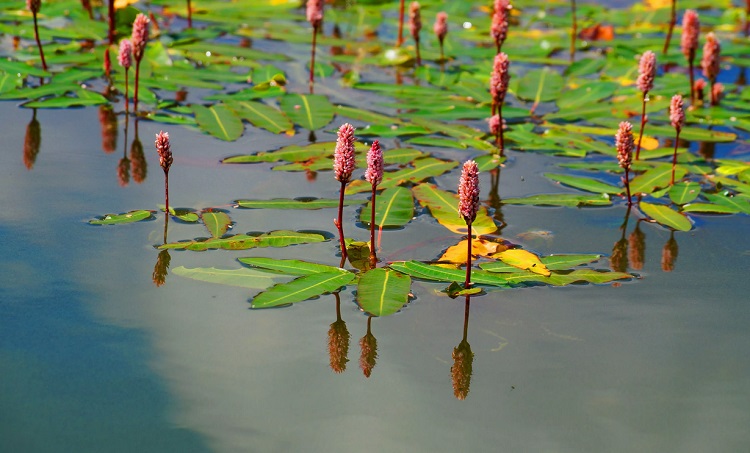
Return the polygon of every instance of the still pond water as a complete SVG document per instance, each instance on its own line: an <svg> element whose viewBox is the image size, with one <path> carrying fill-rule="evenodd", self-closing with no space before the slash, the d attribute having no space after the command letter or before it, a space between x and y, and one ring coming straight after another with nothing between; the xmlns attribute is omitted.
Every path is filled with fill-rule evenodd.
<svg viewBox="0 0 750 453"><path fill-rule="evenodd" d="M0 451L544 451L567 452L629 451L738 452L750 445L750 344L747 272L750 259L749 216L701 216L692 232L674 234L654 224L637 224L645 239L645 259L637 279L619 284L495 291L471 301L467 340L475 354L470 392L464 402L455 398L451 381L452 352L464 335L465 302L440 295L439 285L416 282L412 288L417 297L399 314L370 322L377 341L378 362L367 379L359 368L359 339L366 335L368 318L355 305L351 288L342 292L340 312L351 336L347 369L339 375L330 370L327 344L329 327L337 318L335 300L331 294L284 309L249 310L249 290L199 282L170 274L161 288L151 282L164 218L125 226L93 227L86 221L107 212L152 209L162 200L163 181L151 137L166 126L143 121L137 127L146 151L148 173L143 183L118 184L117 165L125 150L124 116L120 115L117 151L103 153L98 108L37 111L42 147L31 170L24 163L24 135L33 113L8 102L0 104L3 140L0 167ZM169 180L173 206L228 208L239 232L284 229L333 231L334 210L298 212L232 209L232 199L337 195L338 185L326 171L310 182L303 173L277 174L267 165L221 166L221 157L307 143L306 133L284 138L256 130L233 143L220 142L192 128L169 127L175 159ZM503 206L504 237L539 253L609 253L620 238L625 207L620 203L608 208L585 209ZM426 216L417 216L410 228L383 232L383 259L431 259L457 238ZM335 240L322 247L302 246L244 251L171 252L171 266L237 268L236 258L246 256L297 258L332 264L337 262ZM562 189L540 176L561 159L511 151L498 188L504 198ZM169 226L170 240L194 238L198 227L172 221ZM345 209L347 232L361 241L369 238L366 228L355 228L356 206ZM663 271L662 254L670 239L675 256L672 272ZM459 175L456 170L436 180L441 187L454 188ZM335 99L339 89L333 81L316 90ZM465 151L441 150L440 157L464 160ZM717 146L717 156L738 149L732 144ZM331 129L318 133L319 140L334 140ZM637 218L631 216L625 238L636 228ZM481 188L490 187L489 174L481 174ZM136 132L130 119L128 142ZM610 267L606 256L598 267Z"/></svg>

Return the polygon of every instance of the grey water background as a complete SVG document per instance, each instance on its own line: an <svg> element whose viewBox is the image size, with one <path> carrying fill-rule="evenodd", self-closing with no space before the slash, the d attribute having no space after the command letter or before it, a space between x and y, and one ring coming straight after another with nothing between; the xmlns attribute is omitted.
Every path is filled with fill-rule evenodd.
<svg viewBox="0 0 750 453"><path fill-rule="evenodd" d="M657 225L639 225L646 237L645 264L637 280L612 285L494 291L472 301L467 338L475 354L470 392L465 402L454 399L450 376L451 354L463 335L464 303L439 295L440 285L414 282L415 299L400 314L371 322L380 356L369 380L358 369L359 339L365 334L367 318L355 306L351 288L342 292L342 315L351 334L348 369L338 376L328 368L327 331L337 316L332 295L286 308L260 311L248 310L252 290L197 282L169 274L163 287L153 285L152 273L163 229L163 218L126 226L94 227L86 222L97 215L153 208L163 201L163 177L151 142L160 129L170 130L175 161L169 180L172 205L196 208L221 207L230 210L235 233L286 228L332 231L333 210L294 212L232 209L232 199L308 196L335 197L338 187L330 172L320 172L312 183L304 175L272 172L269 165L222 166L221 157L307 142L305 130L290 139L249 128L237 143L221 143L194 129L143 122L138 125L148 164L147 180L119 187L116 170L124 149L121 114L117 152L103 153L97 108L37 111L42 133L41 150L31 171L23 163L24 134L33 112L8 102L0 103L2 142L0 165L0 451L556 451L629 451L738 452L750 445L750 345L747 271L750 258L749 221L747 215L701 216L692 232L674 234L680 250L672 273L661 270L661 251L671 234ZM614 207L590 209L503 206L503 237L539 253L609 253L620 235L625 208L618 202ZM383 258L431 260L459 239L423 214L402 230L383 232ZM335 240L321 245L243 251L171 252L171 266L237 268L240 256L298 257L328 264L337 264ZM502 197L567 190L542 178L564 159L513 151L499 181ZM170 222L170 241L207 235L202 226ZM347 234L365 241L368 231L355 226L356 206L345 210ZM747 156L744 144L718 145L717 156ZM345 95L333 81L321 83L319 92L335 98ZM458 170L436 179L441 188L454 189ZM465 151L435 149L437 156L464 160ZM317 139L332 140L336 120ZM360 102L374 103L367 93L356 93ZM481 175L481 188L490 187L488 174ZM131 118L127 148L135 130ZM627 234L636 226L632 215ZM607 256L597 266L608 268Z"/></svg>

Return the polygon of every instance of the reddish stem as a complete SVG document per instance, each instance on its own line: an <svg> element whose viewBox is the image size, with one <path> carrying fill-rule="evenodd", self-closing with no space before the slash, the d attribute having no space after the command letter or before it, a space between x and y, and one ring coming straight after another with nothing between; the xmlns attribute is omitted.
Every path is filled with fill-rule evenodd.
<svg viewBox="0 0 750 453"><path fill-rule="evenodd" d="M115 9L114 0L109 0L108 6L108 10L109 28L108 33L109 45L113 45L115 42Z"/></svg>
<svg viewBox="0 0 750 453"><path fill-rule="evenodd" d="M309 78L309 86L310 94L314 94L314 71L316 48L316 38L318 31L318 27L317 25L313 27L312 49L311 52L311 60Z"/></svg>
<svg viewBox="0 0 750 453"><path fill-rule="evenodd" d="M472 222L467 222L468 230L468 239L467 243L468 243L467 253L466 276L464 288L466 289L470 288L471 284L471 274L472 252Z"/></svg>
<svg viewBox="0 0 750 453"><path fill-rule="evenodd" d="M128 76L129 68L125 68L125 98L126 116L129 111L128 87Z"/></svg>
<svg viewBox="0 0 750 453"><path fill-rule="evenodd" d="M690 90L691 100L691 105L695 105L696 96L694 84L694 69L695 49L690 49L688 61L689 65Z"/></svg>
<svg viewBox="0 0 750 453"><path fill-rule="evenodd" d="M34 30L36 42L38 46L39 51L43 69L47 71L48 67L47 67L44 55L42 46L39 35L38 28L37 17L37 13L33 11L33 16Z"/></svg>
<svg viewBox="0 0 750 453"><path fill-rule="evenodd" d="M676 23L676 0L671 0L671 15L668 32L666 38L663 50L663 54L666 56L668 52L669 45L672 37L674 27Z"/></svg>
<svg viewBox="0 0 750 453"><path fill-rule="evenodd" d="M192 15L191 0L187 0L187 14L188 28L192 28Z"/></svg>
<svg viewBox="0 0 750 453"><path fill-rule="evenodd" d="M420 46L419 38L415 40L416 48L416 55L417 63L416 61L417 66L421 66Z"/></svg>
<svg viewBox="0 0 750 453"><path fill-rule="evenodd" d="M372 185L371 210L370 235L370 264L372 269L376 268L377 264L377 258L375 248L375 213L376 191L376 185Z"/></svg>
<svg viewBox="0 0 750 453"><path fill-rule="evenodd" d="M165 218L164 237L164 241L165 245L167 241L167 228L169 216L169 195L168 174L168 170L164 170L165 180Z"/></svg>
<svg viewBox="0 0 750 453"><path fill-rule="evenodd" d="M671 181L670 185L674 185L675 181L675 169L677 161L677 156L678 144L680 132L680 128L676 128L676 134L674 150L673 157L672 166Z"/></svg>
<svg viewBox="0 0 750 453"><path fill-rule="evenodd" d="M135 82L134 95L134 113L137 117L138 111L138 100L139 80L139 76L140 60L139 58L136 62Z"/></svg>
<svg viewBox="0 0 750 453"><path fill-rule="evenodd" d="M345 242L342 221L343 223L343 214L344 194L346 185L345 181L341 183L339 204L338 213L338 217L335 223L337 227L339 233L341 253L341 262L339 267L343 268L347 258L347 254Z"/></svg>
<svg viewBox="0 0 750 453"><path fill-rule="evenodd" d="M504 132L502 112L502 104L500 104L497 109L499 120L499 124L498 131L496 139L500 152L501 158L504 154Z"/></svg>
<svg viewBox="0 0 750 453"><path fill-rule="evenodd" d="M400 0L399 19L398 37L396 46L399 47L403 44L403 26L404 22L405 4L405 0Z"/></svg>
<svg viewBox="0 0 750 453"><path fill-rule="evenodd" d="M714 89L715 81L710 81L710 104L713 106L718 105L718 98Z"/></svg>
<svg viewBox="0 0 750 453"><path fill-rule="evenodd" d="M575 57L576 46L577 30L576 4L575 0L571 0L572 22L571 44L570 47L570 59L571 63L574 61Z"/></svg>
<svg viewBox="0 0 750 453"><path fill-rule="evenodd" d="M629 167L625 167L625 174L624 181L627 193L628 202L628 206L631 206L632 204L631 194L629 184Z"/></svg>
<svg viewBox="0 0 750 453"><path fill-rule="evenodd" d="M643 92L642 112L641 125L639 135L638 143L637 143L635 160L639 160L639 158L644 130L646 122L646 99L649 93L645 92L644 94Z"/></svg>

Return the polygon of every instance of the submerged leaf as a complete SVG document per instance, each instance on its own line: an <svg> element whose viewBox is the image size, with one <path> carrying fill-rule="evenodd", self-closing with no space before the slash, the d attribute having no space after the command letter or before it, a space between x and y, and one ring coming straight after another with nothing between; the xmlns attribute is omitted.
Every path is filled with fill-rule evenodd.
<svg viewBox="0 0 750 453"><path fill-rule="evenodd" d="M232 269L200 268L187 268L180 266L172 270L173 274L205 282L229 285L255 289L264 289L274 284L274 279L267 273L246 268Z"/></svg>
<svg viewBox="0 0 750 453"><path fill-rule="evenodd" d="M290 282L278 284L265 291L260 293L251 300L252 308L266 308L289 304L306 300L323 294L332 292L346 285L354 279L355 274L340 269L335 271L329 272L318 273L300 277Z"/></svg>
<svg viewBox="0 0 750 453"><path fill-rule="evenodd" d="M220 238L215 238L204 240L197 240L164 244L158 249L183 249L197 251L202 251L211 249L242 250L259 247L284 247L297 244L321 242L326 240L321 234L306 233L284 230L278 230L256 236L244 234L237 235Z"/></svg>

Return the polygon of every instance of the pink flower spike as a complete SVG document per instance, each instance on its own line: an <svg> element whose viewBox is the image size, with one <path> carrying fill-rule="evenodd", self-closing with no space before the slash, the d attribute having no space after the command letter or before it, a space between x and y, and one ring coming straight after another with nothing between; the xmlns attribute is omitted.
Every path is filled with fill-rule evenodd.
<svg viewBox="0 0 750 453"><path fill-rule="evenodd" d="M498 51L504 42L507 36L508 24L508 17L510 9L512 8L508 0L495 0L491 26L491 35L495 41Z"/></svg>
<svg viewBox="0 0 750 453"><path fill-rule="evenodd" d="M634 140L632 130L632 124L628 122L624 121L619 124L619 128L615 138L615 143L617 151L617 157L620 167L625 168L629 168L632 162L632 157L634 146Z"/></svg>
<svg viewBox="0 0 750 453"><path fill-rule="evenodd" d="M123 39L120 43L119 51L118 56L118 61L119 65L125 68L126 70L131 67L132 63L132 46L131 41L127 39Z"/></svg>
<svg viewBox="0 0 750 453"><path fill-rule="evenodd" d="M500 132L501 123L500 116L496 114L489 118L489 129L491 134L497 136Z"/></svg>
<svg viewBox="0 0 750 453"><path fill-rule="evenodd" d="M345 123L339 128L337 141L334 154L334 171L336 180L344 184L348 182L355 167L355 141L354 132L355 128L350 123Z"/></svg>
<svg viewBox="0 0 750 453"><path fill-rule="evenodd" d="M671 100L670 107L670 118L671 124L675 129L680 131L685 122L685 115L682 96L678 94L673 96Z"/></svg>
<svg viewBox="0 0 750 453"><path fill-rule="evenodd" d="M173 158L170 145L169 134L166 132L160 131L156 136L155 145L158 155L159 155L160 165L164 170L166 172L168 172L170 167L173 162Z"/></svg>
<svg viewBox="0 0 750 453"><path fill-rule="evenodd" d="M704 75L711 83L715 82L720 70L720 43L712 31L706 35L706 42L703 49L703 57L701 63Z"/></svg>
<svg viewBox="0 0 750 453"><path fill-rule="evenodd" d="M479 190L478 167L475 161L471 160L465 162L463 166L458 188L459 202L458 210L461 217L466 221L467 225L471 223L475 220L479 207Z"/></svg>
<svg viewBox="0 0 750 453"><path fill-rule="evenodd" d="M39 12L41 8L41 0L26 0L26 7L31 13L35 14Z"/></svg>
<svg viewBox="0 0 750 453"><path fill-rule="evenodd" d="M494 61L493 70L490 81L490 92L495 103L498 106L502 104L507 93L510 76L509 71L509 60L507 54L501 52L495 56Z"/></svg>
<svg viewBox="0 0 750 453"><path fill-rule="evenodd" d="M436 20L433 27L433 30L439 41L442 43L448 31L447 19L448 17L447 13L443 12L439 12L436 17Z"/></svg>
<svg viewBox="0 0 750 453"><path fill-rule="evenodd" d="M693 10L686 10L684 14L682 23L683 29L681 39L681 49L686 58L690 59L692 54L694 56L698 46L698 41L700 30L699 15Z"/></svg>
<svg viewBox="0 0 750 453"><path fill-rule="evenodd" d="M150 20L146 15L139 13L134 21L133 25L131 41L133 55L136 61L140 61L142 59L143 55L149 35L149 26Z"/></svg>
<svg viewBox="0 0 750 453"><path fill-rule="evenodd" d="M409 25L411 34L414 40L417 42L419 41L419 34L421 30L422 26L421 16L420 9L420 4L415 1L410 4L409 13Z"/></svg>
<svg viewBox="0 0 750 453"><path fill-rule="evenodd" d="M378 140L375 140L372 144L370 149L367 154L367 169L365 173L365 178L374 188L382 181L383 175L383 154Z"/></svg>
<svg viewBox="0 0 750 453"><path fill-rule="evenodd" d="M318 28L321 24L323 19L323 0L308 0L306 7L306 16L307 20L314 28Z"/></svg>
<svg viewBox="0 0 750 453"><path fill-rule="evenodd" d="M637 81L637 88L644 93L644 97L653 87L656 69L656 55L651 51L646 51L641 57L639 64L639 75Z"/></svg>

